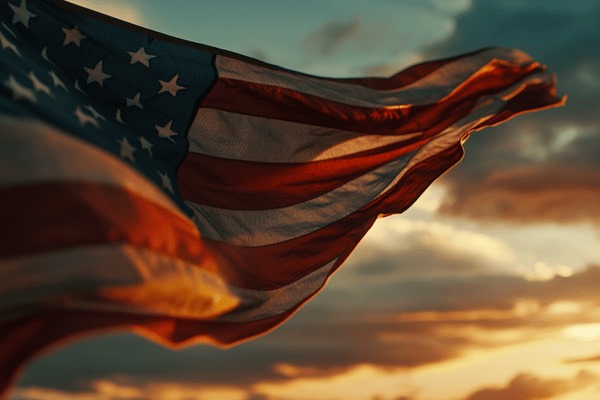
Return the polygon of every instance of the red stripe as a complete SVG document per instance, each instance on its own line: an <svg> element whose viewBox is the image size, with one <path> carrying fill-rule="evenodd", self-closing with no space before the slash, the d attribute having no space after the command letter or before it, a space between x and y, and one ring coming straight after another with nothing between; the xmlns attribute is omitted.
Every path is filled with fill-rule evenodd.
<svg viewBox="0 0 600 400"><path fill-rule="evenodd" d="M535 64L525 67L516 67L496 60L487 68L482 69L461 85L448 97L434 104L418 106L373 108L353 106L337 102L320 97L279 87L225 78L219 78L212 89L202 103L202 107L211 108L243 114L276 119L349 131L377 134L403 134L423 131L447 119L449 113L455 113L456 109L465 109L463 102L472 106L483 96L489 96L501 91L519 81L529 74L543 69Z"/></svg>
<svg viewBox="0 0 600 400"><path fill-rule="evenodd" d="M414 151L423 146L426 140L421 138L385 146L342 158L304 163L265 163L226 159L195 153L188 153L178 171L179 189L184 199L195 203L225 209L248 210L275 209L289 206L313 199L361 176L397 158Z"/></svg>
<svg viewBox="0 0 600 400"><path fill-rule="evenodd" d="M124 243L144 248L198 264L206 255L197 232L189 221L174 213L136 194L115 186L89 183L43 183L21 186L0 188L0 210L3 210L0 228L0 259L57 250L68 247L104 243Z"/></svg>

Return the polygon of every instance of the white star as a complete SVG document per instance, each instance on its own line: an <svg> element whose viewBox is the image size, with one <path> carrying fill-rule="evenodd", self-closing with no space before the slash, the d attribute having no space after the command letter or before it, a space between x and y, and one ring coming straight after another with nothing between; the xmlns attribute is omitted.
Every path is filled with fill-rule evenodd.
<svg viewBox="0 0 600 400"><path fill-rule="evenodd" d="M83 112L79 106L75 110L74 114L78 119L80 123L82 126L88 123L95 126L96 128L100 127L98 122L94 117L87 114Z"/></svg>
<svg viewBox="0 0 600 400"><path fill-rule="evenodd" d="M103 60L100 60L93 69L85 67L84 68L88 74L88 77L86 81L87 84L94 82L98 83L101 86L103 86L103 80L113 77L102 71L103 64Z"/></svg>
<svg viewBox="0 0 600 400"><path fill-rule="evenodd" d="M65 34L65 38L62 46L66 46L70 43L74 43L77 47L81 47L81 40L85 39L87 37L81 33L76 25L73 29L62 28L62 29Z"/></svg>
<svg viewBox="0 0 600 400"><path fill-rule="evenodd" d="M47 61L54 65L55 65L49 58L47 54L47 47L44 47L41 52L41 56Z"/></svg>
<svg viewBox="0 0 600 400"><path fill-rule="evenodd" d="M142 147L142 149L147 150L150 156L151 158L152 156L152 148L154 145L148 141L144 136L138 138Z"/></svg>
<svg viewBox="0 0 600 400"><path fill-rule="evenodd" d="M161 85L161 89L159 90L159 94L165 92L169 92L174 98L177 94L178 89L179 90L186 89L186 88L177 84L177 81L180 75L176 74L170 81L166 81L158 80Z"/></svg>
<svg viewBox="0 0 600 400"><path fill-rule="evenodd" d="M32 70L28 76L32 82L35 90L38 91L43 92L50 96L52 96L52 94L49 87L39 80Z"/></svg>
<svg viewBox="0 0 600 400"><path fill-rule="evenodd" d="M134 156L133 154L136 150L127 140L124 136L121 140L117 140L120 145L120 156L125 159L129 159L131 162L135 162Z"/></svg>
<svg viewBox="0 0 600 400"><path fill-rule="evenodd" d="M140 47L136 52L128 52L128 53L131 57L130 64L140 63L146 66L147 67L149 67L149 60L156 57L155 55L151 55L146 53L144 48Z"/></svg>
<svg viewBox="0 0 600 400"><path fill-rule="evenodd" d="M4 86L12 90L14 100L24 99L28 100L33 103L36 103L37 101L34 91L18 83L11 73L8 80L4 82Z"/></svg>
<svg viewBox="0 0 600 400"><path fill-rule="evenodd" d="M95 119L101 118L100 119L106 120L106 118L100 113L91 105L87 105L85 108L89 111L91 112Z"/></svg>
<svg viewBox="0 0 600 400"><path fill-rule="evenodd" d="M0 45L1 45L3 49L9 49L16 53L18 56L22 56L21 55L15 44L11 43L0 31Z"/></svg>
<svg viewBox="0 0 600 400"><path fill-rule="evenodd" d="M122 120L121 111L122 110L118 109L116 111L115 119L122 124L124 124L124 121Z"/></svg>
<svg viewBox="0 0 600 400"><path fill-rule="evenodd" d="M49 74L51 77L53 81L54 86L61 86L66 92L67 90L67 89L65 85L56 74L53 70L50 70Z"/></svg>
<svg viewBox="0 0 600 400"><path fill-rule="evenodd" d="M20 22L26 27L29 28L29 21L31 17L36 17L36 15L30 12L27 8L26 0L21 0L19 7L17 7L9 3L9 7L13 10L14 14L12 21L13 24Z"/></svg>
<svg viewBox="0 0 600 400"><path fill-rule="evenodd" d="M77 79L76 79L74 83L74 86L76 90L84 94L86 93L81 89L81 88Z"/></svg>
<svg viewBox="0 0 600 400"><path fill-rule="evenodd" d="M133 98L124 98L126 99L126 103L128 107L135 106L140 107L138 108L143 109L143 107L140 100L141 93L139 92L135 94Z"/></svg>
<svg viewBox="0 0 600 400"><path fill-rule="evenodd" d="M172 193L174 193L174 192L171 181L166 172L164 174L159 171L157 171L160 177L161 181L162 187L168 190Z"/></svg>
<svg viewBox="0 0 600 400"><path fill-rule="evenodd" d="M173 136L177 136L178 134L171 129L172 123L174 121L170 120L165 126L161 127L157 125L155 125L155 127L158 133L159 137L171 140L172 142L176 142L172 138Z"/></svg>

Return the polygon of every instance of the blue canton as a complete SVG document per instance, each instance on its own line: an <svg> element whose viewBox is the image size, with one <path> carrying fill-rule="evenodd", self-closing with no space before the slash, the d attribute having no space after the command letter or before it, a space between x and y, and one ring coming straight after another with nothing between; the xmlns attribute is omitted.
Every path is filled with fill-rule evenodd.
<svg viewBox="0 0 600 400"><path fill-rule="evenodd" d="M189 209L177 194L176 171L187 152L188 144L186 134L198 103L216 78L212 54L193 47L174 43L147 33L138 28L125 28L119 23L102 21L88 16L50 7L47 0L8 0L0 3L0 112L43 120L110 153L128 163L151 180L175 201L189 215Z"/></svg>

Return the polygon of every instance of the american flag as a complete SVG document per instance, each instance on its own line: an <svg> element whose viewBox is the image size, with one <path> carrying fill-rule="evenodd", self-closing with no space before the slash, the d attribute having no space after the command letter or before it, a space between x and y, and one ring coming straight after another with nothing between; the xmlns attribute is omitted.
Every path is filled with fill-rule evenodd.
<svg viewBox="0 0 600 400"><path fill-rule="evenodd" d="M172 345L197 340L227 346L267 331L282 322L323 287L379 216L405 211L434 180L463 157L462 144L470 132L501 122L521 112L561 105L565 100L555 96L554 76L518 49L490 48L457 57L415 65L389 78L331 79L297 73L225 51L177 39L119 21L59 0L7 0L0 3L0 390L6 387L24 361L49 345L76 334L125 327Z"/></svg>

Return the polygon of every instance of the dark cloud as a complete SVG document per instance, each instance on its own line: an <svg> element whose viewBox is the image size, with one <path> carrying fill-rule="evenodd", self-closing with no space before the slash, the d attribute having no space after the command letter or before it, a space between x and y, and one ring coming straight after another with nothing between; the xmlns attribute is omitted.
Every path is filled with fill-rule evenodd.
<svg viewBox="0 0 600 400"><path fill-rule="evenodd" d="M435 277L446 275L461 276L481 272L486 269L484 265L490 262L483 259L482 255L470 253L446 246L443 240L429 232L412 232L409 234L398 237L398 243L403 243L391 249L378 246L377 243L370 243L363 246L360 251L366 256L349 271L357 275L356 281L368 279L381 281L382 279L395 280Z"/></svg>
<svg viewBox="0 0 600 400"><path fill-rule="evenodd" d="M600 108L600 54L595 50L600 39L600 5L595 1L580 1L571 4L559 1L530 2L475 0L472 8L458 17L453 35L423 52L426 58L446 56L489 46L502 46L520 48L548 66L557 75L559 91L568 95L567 106L519 117L512 121L473 136L467 144L467 155L464 161L442 179L450 192L442 212L472 218L485 218L505 221L598 222L597 200L600 171L600 120L597 113Z"/></svg>
<svg viewBox="0 0 600 400"><path fill-rule="evenodd" d="M302 46L310 53L322 56L328 56L332 54L342 46L355 37L360 31L362 26L361 19L358 17L350 21L334 21L323 26L303 39Z"/></svg>
<svg viewBox="0 0 600 400"><path fill-rule="evenodd" d="M516 376L505 386L500 388L486 388L478 390L464 399L467 400L534 400L549 399L564 394L583 389L597 383L598 377L593 373L588 371L582 370L571 379L551 379L541 378L531 374L523 373Z"/></svg>
<svg viewBox="0 0 600 400"><path fill-rule="evenodd" d="M450 184L450 194L444 201L440 209L441 212L480 220L509 220L515 222L536 222L541 221L562 223L577 222L591 222L600 226L600 172L589 168L562 166L551 163L538 163L540 164L518 165L492 171L476 183L461 181L455 181Z"/></svg>

